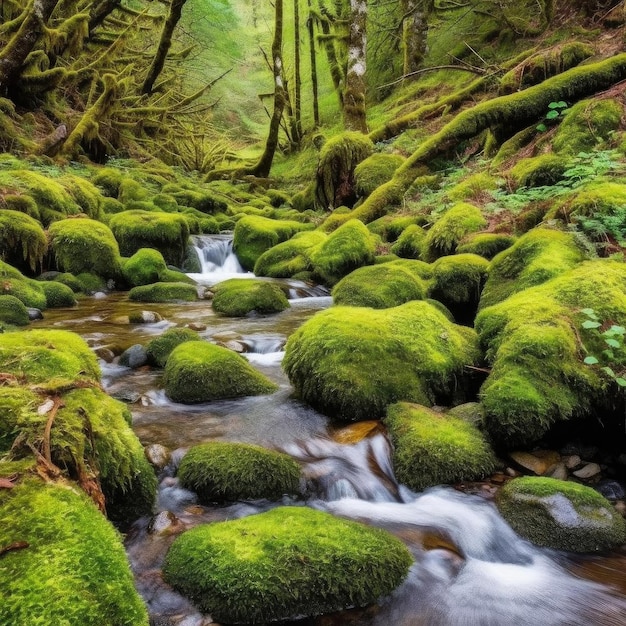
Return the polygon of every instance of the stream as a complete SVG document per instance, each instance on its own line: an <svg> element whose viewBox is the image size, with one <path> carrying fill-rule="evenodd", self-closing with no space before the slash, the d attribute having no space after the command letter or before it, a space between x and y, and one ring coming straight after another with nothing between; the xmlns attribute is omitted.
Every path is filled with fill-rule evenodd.
<svg viewBox="0 0 626 626"><path fill-rule="evenodd" d="M138 520L126 536L126 546L139 590L148 605L153 625L202 626L215 623L161 581L160 567L168 547L179 533L199 524L243 517L283 504L303 505L295 500L239 502L224 506L200 506L192 493L179 486L174 472L187 447L213 439L254 443L288 453L300 462L309 488L308 506L386 529L405 542L416 559L404 584L378 605L299 621L299 626L584 626L624 626L626 622L626 552L580 557L540 549L519 538L500 517L491 501L494 492L488 483L468 486L464 493L450 487L437 487L418 494L397 483L393 474L390 445L380 422L364 422L341 428L331 424L328 418L292 397L292 389L281 367L284 343L290 334L312 315L333 303L326 290L294 281L280 281L288 290L291 308L279 314L235 319L215 316L209 300L171 304L133 303L122 293L85 298L73 309L51 309L32 327L61 328L80 333L92 348L112 347L116 353L132 345L148 341L170 327L193 323L207 326L199 334L208 341L235 340L244 346L250 362L280 386L273 395L217 401L198 405L173 404L159 387L160 370L146 368L130 369L101 361L104 387L108 393L129 403L133 416L133 428L144 445L160 444L172 451L172 460L161 473L155 517ZM247 277L233 253L230 238L222 236L195 236L192 242L200 259L202 272L189 275L202 285L211 285L234 276ZM128 313L148 309L159 313L164 320L153 324L128 324Z"/></svg>

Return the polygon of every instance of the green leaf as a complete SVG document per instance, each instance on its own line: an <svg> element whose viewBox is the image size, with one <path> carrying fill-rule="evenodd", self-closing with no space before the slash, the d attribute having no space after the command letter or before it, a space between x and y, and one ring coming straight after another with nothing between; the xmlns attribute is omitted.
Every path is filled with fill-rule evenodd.
<svg viewBox="0 0 626 626"><path fill-rule="evenodd" d="M593 308L585 308L580 310L580 312L589 317L594 319L598 319L598 318Z"/></svg>
<svg viewBox="0 0 626 626"><path fill-rule="evenodd" d="M617 377L616 376L614 371L610 367L606 366L607 367L602 367L602 371L603 371L607 374L613 378Z"/></svg>
<svg viewBox="0 0 626 626"><path fill-rule="evenodd" d="M616 383L621 387L626 387L626 379L625 379L621 377L617 377L615 380Z"/></svg>
<svg viewBox="0 0 626 626"><path fill-rule="evenodd" d="M555 119L559 117L559 112L555 110L551 110L553 111L549 111L545 116L545 117L547 120L551 120Z"/></svg>
<svg viewBox="0 0 626 626"><path fill-rule="evenodd" d="M593 329L597 328L601 326L600 322L589 320L587 320L582 323L582 327L585 329Z"/></svg>
<svg viewBox="0 0 626 626"><path fill-rule="evenodd" d="M623 326L614 325L610 327L609 331L615 334L622 335L626 334L626 328Z"/></svg>
<svg viewBox="0 0 626 626"><path fill-rule="evenodd" d="M545 124L540 124L536 126L536 130L540 132L544 132L548 129L547 128Z"/></svg>
<svg viewBox="0 0 626 626"><path fill-rule="evenodd" d="M621 343L615 339L609 338L610 339L605 339L605 343L609 346L613 348L619 349L621 347Z"/></svg>
<svg viewBox="0 0 626 626"><path fill-rule="evenodd" d="M613 360L615 356L613 351L609 349L606 349L602 351L602 354L607 357L607 359Z"/></svg>
<svg viewBox="0 0 626 626"><path fill-rule="evenodd" d="M588 365L594 365L599 363L599 360L594 356L590 356L592 355L588 356L584 359L584 363Z"/></svg>

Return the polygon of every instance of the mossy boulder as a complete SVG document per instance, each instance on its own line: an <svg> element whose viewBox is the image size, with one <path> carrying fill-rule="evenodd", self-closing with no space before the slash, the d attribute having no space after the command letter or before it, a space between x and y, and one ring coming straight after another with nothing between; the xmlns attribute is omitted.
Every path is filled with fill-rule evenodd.
<svg viewBox="0 0 626 626"><path fill-rule="evenodd" d="M99 169L92 179L92 183L102 190L103 194L108 197L117 198L118 196L120 186L124 177L121 171L117 169L109 167L105 167Z"/></svg>
<svg viewBox="0 0 626 626"><path fill-rule="evenodd" d="M371 222L367 226L369 231L381 237L382 241L391 242L395 242L405 229L412 225L421 223L425 220L423 217L411 215L385 215Z"/></svg>
<svg viewBox="0 0 626 626"><path fill-rule="evenodd" d="M82 272L76 276L76 279L80 285L81 291L86 294L93 294L97 292L103 292L108 290L107 282L103 277L92 272Z"/></svg>
<svg viewBox="0 0 626 626"><path fill-rule="evenodd" d="M11 490L0 490L0 546L26 543L25 549L11 551L3 555L0 571L0 587L4 590L0 610L0 624L74 624L84 626L148 626L147 610L136 589L120 536L86 496L73 487L47 484L31 479L22 482Z"/></svg>
<svg viewBox="0 0 626 626"><path fill-rule="evenodd" d="M24 326L29 324L29 315L26 307L17 297L10 295L0 295L0 322L11 325L18 326Z"/></svg>
<svg viewBox="0 0 626 626"><path fill-rule="evenodd" d="M158 282L152 284L139 286L132 288L129 292L129 299L133 301L157 303L161 302L194 301L198 299L197 290L195 286L185 282Z"/></svg>
<svg viewBox="0 0 626 626"><path fill-rule="evenodd" d="M512 235L493 233L478 233L467 238L457 247L456 252L460 254L468 253L472 254L476 254L490 260L494 258L499 253L511 247L517 239Z"/></svg>
<svg viewBox="0 0 626 626"><path fill-rule="evenodd" d="M357 196L361 198L369 196L373 191L381 185L391 180L396 169L401 166L405 159L401 156L396 154L389 154L377 153L370 156L358 164L354 170L354 177Z"/></svg>
<svg viewBox="0 0 626 626"><path fill-rule="evenodd" d="M476 318L476 325L491 371L480 392L485 412L485 426L493 440L503 447L531 444L544 435L554 425L565 420L587 416L596 411L602 413L606 428L610 426L611 405L613 393L608 391L610 380L599 367L593 367L584 363L585 353L600 354L605 346L599 332L581 326L586 318L580 312L580 308L592 308L600 320L608 320L615 325L626 325L626 265L611 261L598 260L587 262L539 286L524 290L493 306L483 309ZM613 355L613 367L619 370L626 361L624 349L615 348Z"/></svg>
<svg viewBox="0 0 626 626"><path fill-rule="evenodd" d="M294 234L303 230L310 230L312 226L295 221L275 220L259 216L247 215L238 220L234 230L233 249L243 267L248 270L252 270L256 262L262 254L274 246L291 238Z"/></svg>
<svg viewBox="0 0 626 626"><path fill-rule="evenodd" d="M399 236L396 242L391 248L391 252L402 258L413 259L419 259L422 255L423 246L426 238L426 231L420 226L416 224L411 224L404 229Z"/></svg>
<svg viewBox="0 0 626 626"><path fill-rule="evenodd" d="M426 405L448 401L454 396L463 394L463 372L466 365L472 365L479 357L476 334L472 329L454 325L438 310L426 302L413 301L394 308L379 310L367 308L338 306L316 314L291 335L287 343L283 367L301 398L325 413L343 420L377 419L383 415L387 406L401 400L411 401Z"/></svg>
<svg viewBox="0 0 626 626"><path fill-rule="evenodd" d="M607 139L611 132L618 129L625 109L619 100L609 98L599 99L584 100L577 103L570 109L556 131L552 144L554 151L560 154L573 156L581 152L590 150L600 142Z"/></svg>
<svg viewBox="0 0 626 626"><path fill-rule="evenodd" d="M592 488L575 483L544 477L522 477L510 481L499 491L496 501L501 514L518 534L538 545L571 552L589 552L602 551L618 547L626 543L626 522L622 517L604 497Z"/></svg>
<svg viewBox="0 0 626 626"><path fill-rule="evenodd" d="M481 309L500 302L511 295L527 288L541 284L571 269L586 259L588 255L573 234L545 228L535 228L519 238L514 245L494 257L489 267L489 275L484 288L480 304Z"/></svg>
<svg viewBox="0 0 626 626"><path fill-rule="evenodd" d="M114 278L120 274L120 251L116 240L111 231L105 224L86 218L73 218L55 222L49 228L51 247L61 271L77 274L84 272L92 272L104 277Z"/></svg>
<svg viewBox="0 0 626 626"><path fill-rule="evenodd" d="M45 295L48 308L69 307L75 306L77 302L73 290L68 286L60 282L54 281L39 281L38 283Z"/></svg>
<svg viewBox="0 0 626 626"><path fill-rule="evenodd" d="M324 233L317 231L298 232L287 241L277 244L262 254L257 260L254 266L254 275L277 278L289 278L301 272L313 270L313 266L308 256L308 251L323 243L328 236Z"/></svg>
<svg viewBox="0 0 626 626"><path fill-rule="evenodd" d="M539 156L522 159L521 158L511 170L511 176L517 185L523 187L529 187L550 186L554 185L563 179L565 173L569 166L568 160L556 154L544 154Z"/></svg>
<svg viewBox="0 0 626 626"><path fill-rule="evenodd" d="M33 271L40 266L48 247L47 238L39 222L28 215L14 210L2 209L0 213L0 247L2 258L13 265L23 265Z"/></svg>
<svg viewBox="0 0 626 626"><path fill-rule="evenodd" d="M192 447L182 460L177 474L182 486L195 492L203 502L217 502L253 499L279 499L284 495L298 495L300 491L300 465L288 455L258 446L240 443L211 442Z"/></svg>
<svg viewBox="0 0 626 626"><path fill-rule="evenodd" d="M482 479L495 470L495 457L489 445L476 427L466 421L448 414L440 413L420 405L402 402L389 407L384 421L394 447L393 460L395 475L398 480L412 489L419 491L435 485Z"/></svg>
<svg viewBox="0 0 626 626"><path fill-rule="evenodd" d="M415 260L399 260L391 262L359 268L344 277L332 290L334 304L381 309L397 306L413 300L422 300L426 298L429 290L429 279L432 273L428 264Z"/></svg>
<svg viewBox="0 0 626 626"><path fill-rule="evenodd" d="M215 312L228 317L242 317L252 312L260 314L269 314L281 312L291 306L283 290L278 284L262 280L246 279L240 279L234 278L215 285L212 289L214 296L212 300L212 307Z"/></svg>
<svg viewBox="0 0 626 626"><path fill-rule="evenodd" d="M276 620L327 613L354 606L365 606L392 592L406 577L412 558L404 545L389 533L304 507L281 507L268 512L237 520L201 526L182 534L172 545L166 557L164 568L165 580L215 619L228 623L265 623Z"/></svg>
<svg viewBox="0 0 626 626"><path fill-rule="evenodd" d="M0 260L0 295L11 295L17 298L27 307L34 307L42 310L47 307L47 303L45 293L38 282L27 278L16 268Z"/></svg>
<svg viewBox="0 0 626 626"><path fill-rule="evenodd" d="M363 223L356 219L348 221L332 233L319 245L308 251L315 273L326 283L331 285L361 266L374 264L378 238L371 234Z"/></svg>
<svg viewBox="0 0 626 626"><path fill-rule="evenodd" d="M110 218L109 225L119 244L121 255L130 257L142 248L153 248L159 250L167 263L177 266L181 266L184 259L189 237L189 226L184 216L176 213L167 213L160 211L130 210L114 215Z"/></svg>
<svg viewBox="0 0 626 626"><path fill-rule="evenodd" d="M182 343L189 341L200 341L202 340L198 333L188 328L170 328L161 335L150 341L146 346L146 350L148 361L151 365L162 368L166 365L167 360L173 349Z"/></svg>
<svg viewBox="0 0 626 626"><path fill-rule="evenodd" d="M191 341L179 345L171 353L166 363L163 379L163 383L166 393L173 401L188 404L204 402L219 399L273 393L278 387L250 365L244 357L225 348L206 342Z"/></svg>
<svg viewBox="0 0 626 626"><path fill-rule="evenodd" d="M162 274L167 270L167 265L162 255L158 250L151 248L142 248L125 261L122 268L123 275L128 284L134 287L158 282L161 278Z"/></svg>
<svg viewBox="0 0 626 626"><path fill-rule="evenodd" d="M431 262L442 256L453 254L460 242L467 236L484 228L487 224L479 208L468 203L458 203L446 211L427 232L423 245L423 260Z"/></svg>

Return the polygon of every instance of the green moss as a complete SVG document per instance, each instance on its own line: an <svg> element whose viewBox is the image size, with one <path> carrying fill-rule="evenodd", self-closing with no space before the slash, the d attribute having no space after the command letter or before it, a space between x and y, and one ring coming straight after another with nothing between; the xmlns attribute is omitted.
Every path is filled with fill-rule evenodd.
<svg viewBox="0 0 626 626"><path fill-rule="evenodd" d="M413 259L418 259L421 257L424 244L426 237L426 232L420 225L413 224L406 227L399 236L397 241L391 248L391 252L402 258Z"/></svg>
<svg viewBox="0 0 626 626"><path fill-rule="evenodd" d="M164 283L186 283L190 285L196 285L197 283L190 277L186 274L177 270L173 270L168 268L161 272L159 280Z"/></svg>
<svg viewBox="0 0 626 626"><path fill-rule="evenodd" d="M39 281L38 283L45 294L47 306L51 308L62 307L73 307L76 303L76 299L71 288L61 282L51 281Z"/></svg>
<svg viewBox="0 0 626 626"><path fill-rule="evenodd" d="M511 175L518 186L530 187L549 186L553 185L562 180L565 172L569 166L568 161L562 157L554 154L545 154L535 157L520 159L511 170Z"/></svg>
<svg viewBox="0 0 626 626"><path fill-rule="evenodd" d="M261 280L239 279L234 278L220 283L213 287L214 297L212 301L212 305L215 312L230 317L242 317L253 311L260 314L268 314L280 312L290 307L286 295L278 284Z"/></svg>
<svg viewBox="0 0 626 626"><path fill-rule="evenodd" d="M350 220L333 232L320 244L308 250L307 254L311 260L315 273L328 284L333 284L354 270L361 266L373 264L376 251L377 238L369 232L363 223L358 220Z"/></svg>
<svg viewBox="0 0 626 626"><path fill-rule="evenodd" d="M394 308L379 310L355 307L337 307L318 313L299 328L288 340L283 367L300 397L321 411L344 420L372 419L381 416L389 404L403 400L429 405L464 393L462 375L465 366L473 364L478 357L476 334L472 329L453 325L442 313L426 302L414 301Z"/></svg>
<svg viewBox="0 0 626 626"><path fill-rule="evenodd" d="M14 264L24 264L33 271L40 266L48 246L45 234L40 224L30 216L20 212L12 210L2 209L0 215L0 253L5 261Z"/></svg>
<svg viewBox="0 0 626 626"><path fill-rule="evenodd" d="M312 183L303 190L295 194L292 199L291 203L294 209L299 212L303 212L315 209L315 192L316 188L315 183Z"/></svg>
<svg viewBox="0 0 626 626"><path fill-rule="evenodd" d="M190 341L202 340L198 333L188 328L172 328L167 330L161 335L150 341L147 345L146 350L149 363L158 367L162 368L166 365L167 360L173 349L182 343Z"/></svg>
<svg viewBox="0 0 626 626"><path fill-rule="evenodd" d="M2 490L0 494L0 545L5 546L24 541L29 547L4 554L0 571L0 585L5 591L0 608L0 622L6 624L79 624L83 626L148 626L147 610L134 587L132 574L119 535L86 497L73 488L48 485L29 479L11 490Z"/></svg>
<svg viewBox="0 0 626 626"><path fill-rule="evenodd" d="M110 215L120 213L125 210L125 206L121 202L114 198L104 197L101 202L102 209L103 213L103 221L108 221Z"/></svg>
<svg viewBox="0 0 626 626"><path fill-rule="evenodd" d="M452 255L460 242L468 235L484 228L487 224L481 213L480 209L468 203L458 203L446 211L442 216L427 232L423 244L423 254L424 260L433 261L442 256Z"/></svg>
<svg viewBox="0 0 626 626"><path fill-rule="evenodd" d="M157 250L150 248L142 248L123 263L122 272L125 279L131 286L145 285L158 282L167 268L165 261L161 253Z"/></svg>
<svg viewBox="0 0 626 626"><path fill-rule="evenodd" d="M17 298L27 307L32 307L44 310L47 306L47 302L45 294L42 288L37 282L26 278L16 269L7 264L0 261L0 295L11 295Z"/></svg>
<svg viewBox="0 0 626 626"><path fill-rule="evenodd" d="M357 165L354 171L354 176L356 192L359 197L367 197L379 186L391 180L396 169L403 163L404 159L402 156L394 154L387 154L377 153L370 156Z"/></svg>
<svg viewBox="0 0 626 626"><path fill-rule="evenodd" d="M389 407L384 421L394 447L393 461L395 474L398 480L412 489L419 491L438 484L480 479L491 473L495 468L495 457L489 446L475 426L463 420L446 414L440 413L419 405L407 403L399 403Z"/></svg>
<svg viewBox="0 0 626 626"><path fill-rule="evenodd" d="M289 278L302 271L312 271L313 265L309 259L307 251L326 241L327 235L319 231L298 232L288 240L274 246L259 256L254 266L254 275L278 278Z"/></svg>
<svg viewBox="0 0 626 626"><path fill-rule="evenodd" d="M239 443L211 442L192 447L181 461L178 472L178 476L183 487L195 491L203 502L216 502L267 498L276 500L285 495L298 495L300 491L300 467L296 461L286 454L266 449L259 446Z"/></svg>
<svg viewBox="0 0 626 626"><path fill-rule="evenodd" d="M166 283L159 282L153 284L138 286L131 289L129 293L129 299L133 301L146 302L164 302L187 301L194 301L198 299L197 290L195 286L187 283L178 282Z"/></svg>
<svg viewBox="0 0 626 626"><path fill-rule="evenodd" d="M79 293L83 290L80 283L73 274L69 273L56 273L44 274L38 277L37 280L42 281L52 281L57 282L64 285L68 287L75 293Z"/></svg>
<svg viewBox="0 0 626 626"><path fill-rule="evenodd" d="M535 228L519 238L514 245L494 257L489 267L489 275L483 291L480 307L483 308L504 300L512 294L542 283L571 269L583 261L587 256L574 235L543 228Z"/></svg>
<svg viewBox="0 0 626 626"><path fill-rule="evenodd" d="M405 229L412 225L424 222L422 217L410 215L402 216L390 215L386 215L366 225L369 231L381 237L382 241L392 242L397 240Z"/></svg>
<svg viewBox="0 0 626 626"><path fill-rule="evenodd" d="M499 253L511 247L515 243L516 239L513 235L490 233L478 233L480 234L471 235L467 238L457 247L456 252L462 254L467 253L476 254L490 260Z"/></svg>
<svg viewBox="0 0 626 626"><path fill-rule="evenodd" d="M142 248L154 248L160 251L167 263L177 266L182 265L189 237L189 226L183 215L158 211L130 210L111 216L109 224L112 231L119 244L122 256L130 256Z"/></svg>
<svg viewBox="0 0 626 626"><path fill-rule="evenodd" d="M58 180L70 194L79 207L81 213L95 220L102 219L102 196L96 187L89 181L82 177L70 174L66 174Z"/></svg>
<svg viewBox="0 0 626 626"><path fill-rule="evenodd" d="M496 189L498 185L496 179L486 172L479 172L468 177L456 185L446 194L450 200L457 202L460 201L478 201L486 195L490 196L490 192Z"/></svg>
<svg viewBox="0 0 626 626"><path fill-rule="evenodd" d="M17 326L24 326L29 324L29 315L26 307L17 297L10 295L0 295L0 322Z"/></svg>
<svg viewBox="0 0 626 626"><path fill-rule="evenodd" d="M269 199L270 199L270 203L273 207L278 208L284 206L291 206L291 200L289 194L283 191L276 189L268 189L266 193Z"/></svg>
<svg viewBox="0 0 626 626"><path fill-rule="evenodd" d="M561 154L574 156L580 152L590 150L599 143L608 138L611 132L618 129L625 109L619 100L610 99L596 99L580 101L570 109L556 131L553 141L553 150Z"/></svg>
<svg viewBox="0 0 626 626"><path fill-rule="evenodd" d="M234 230L233 249L243 267L248 270L252 270L260 256L274 246L289 239L298 232L311 229L312 226L294 221L273 220L263 217L249 215L238 220Z"/></svg>
<svg viewBox="0 0 626 626"><path fill-rule="evenodd" d="M81 287L81 291L86 294L92 294L98 292L107 290L107 283L104 278L91 272L82 272L76 276L76 279L79 283Z"/></svg>
<svg viewBox="0 0 626 626"><path fill-rule="evenodd" d="M211 191L197 187L190 183L184 186L176 185L167 185L162 188L163 193L169 194L180 206L188 206L205 213L214 213L220 211L226 211L228 205L226 201Z"/></svg>
<svg viewBox="0 0 626 626"><path fill-rule="evenodd" d="M148 189L144 187L141 183L127 176L123 176L118 185L118 199L125 205L135 201L142 201L147 200L152 195Z"/></svg>
<svg viewBox="0 0 626 626"><path fill-rule="evenodd" d="M332 293L334 304L363 307L370 307L378 309L388 308L400 305L412 300L423 300L428 294L431 271L428 265L420 261L400 260L377 265L362 267L352 272L345 277L333 288Z"/></svg>
<svg viewBox="0 0 626 626"><path fill-rule="evenodd" d="M120 271L120 256L118 244L110 229L105 225L94 220L88 219L69 219L56 222L50 226L49 231L52 250L59 266L64 271L79 274L83 272L93 272L105 277L116 277Z"/></svg>
<svg viewBox="0 0 626 626"><path fill-rule="evenodd" d="M10 450L20 431L19 426L22 420L30 420L35 413L37 405L40 404L40 399L31 391L23 387L7 385L0 387L0 452Z"/></svg>
<svg viewBox="0 0 626 626"><path fill-rule="evenodd" d="M3 202L7 209L23 213L38 221L41 221L40 211L34 199L27 195L14 194L3 195Z"/></svg>
<svg viewBox="0 0 626 626"><path fill-rule="evenodd" d="M626 542L626 522L607 500L592 488L575 483L541 477L521 477L508 482L499 492L496 500L498 508L505 519L519 535L541 546L572 552L591 552L619 547Z"/></svg>
<svg viewBox="0 0 626 626"><path fill-rule="evenodd" d="M483 406L477 402L468 402L456 406L450 409L447 413L448 416L454 417L462 420L482 430L484 425L485 412Z"/></svg>
<svg viewBox="0 0 626 626"><path fill-rule="evenodd" d="M302 507L281 507L268 512L237 520L201 526L183 534L175 541L166 557L164 572L166 580L215 619L229 623L263 623L276 620L331 612L353 606L365 606L392 592L406 577L412 558L404 545L397 539L384 531L334 517L326 513Z"/></svg>
<svg viewBox="0 0 626 626"><path fill-rule="evenodd" d="M208 343L191 341L181 344L172 351L166 363L163 380L164 387L168 396L174 401L189 404L211 401L217 399L272 393L277 389L276 385L252 367L244 357L225 348Z"/></svg>
<svg viewBox="0 0 626 626"><path fill-rule="evenodd" d="M123 178L121 171L113 168L106 167L99 169L96 175L92 179L92 183L103 190L104 195L113 198L117 198L119 193L120 186Z"/></svg>

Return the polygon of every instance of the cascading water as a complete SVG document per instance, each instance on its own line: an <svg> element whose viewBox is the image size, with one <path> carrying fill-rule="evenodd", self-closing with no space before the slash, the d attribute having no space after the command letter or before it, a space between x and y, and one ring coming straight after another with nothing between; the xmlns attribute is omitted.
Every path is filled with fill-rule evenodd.
<svg viewBox="0 0 626 626"><path fill-rule="evenodd" d="M253 277L252 273L245 271L233 250L233 239L231 235L194 235L190 237L191 244L200 262L201 272L188 274L200 284L211 285L232 277Z"/></svg>

